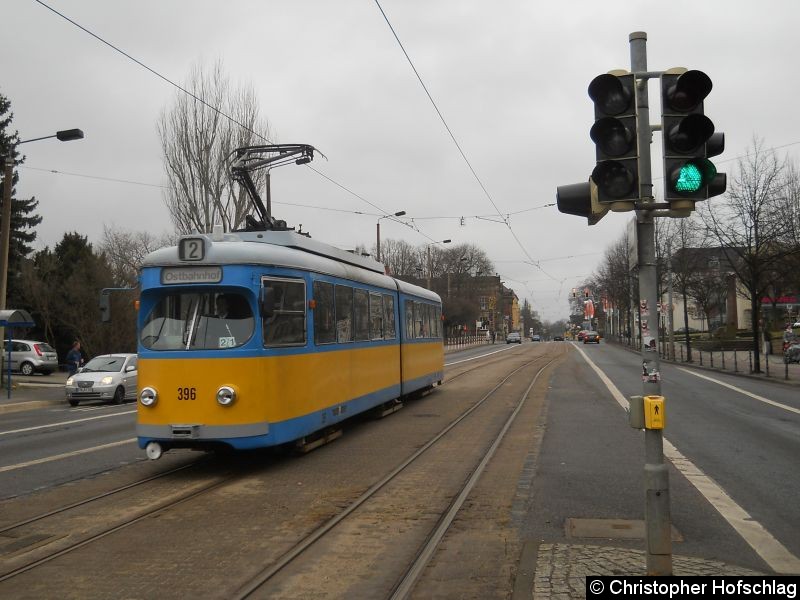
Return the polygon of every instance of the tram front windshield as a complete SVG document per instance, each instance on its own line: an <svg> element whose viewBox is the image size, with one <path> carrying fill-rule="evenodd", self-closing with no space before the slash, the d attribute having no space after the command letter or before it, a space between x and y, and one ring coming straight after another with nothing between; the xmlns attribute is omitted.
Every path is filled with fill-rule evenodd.
<svg viewBox="0 0 800 600"><path fill-rule="evenodd" d="M254 330L254 317L249 303L243 295L234 293L176 291L160 298L148 315L140 333L140 341L144 347L153 350L203 350L235 348L244 344L252 337Z"/></svg>

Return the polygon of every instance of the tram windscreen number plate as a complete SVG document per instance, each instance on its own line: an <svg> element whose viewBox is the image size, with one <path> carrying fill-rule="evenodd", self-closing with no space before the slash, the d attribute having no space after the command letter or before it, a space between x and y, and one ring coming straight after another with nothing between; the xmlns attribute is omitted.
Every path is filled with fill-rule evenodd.
<svg viewBox="0 0 800 600"><path fill-rule="evenodd" d="M203 238L185 238L180 240L179 245L179 259L183 261L198 261L203 260L205 247Z"/></svg>
<svg viewBox="0 0 800 600"><path fill-rule="evenodd" d="M231 348L236 346L236 342L234 337L219 337L219 348Z"/></svg>

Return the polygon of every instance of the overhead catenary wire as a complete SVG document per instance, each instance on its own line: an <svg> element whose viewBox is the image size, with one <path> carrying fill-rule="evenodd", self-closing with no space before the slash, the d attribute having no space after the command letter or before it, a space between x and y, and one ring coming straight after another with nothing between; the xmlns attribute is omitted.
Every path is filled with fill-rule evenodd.
<svg viewBox="0 0 800 600"><path fill-rule="evenodd" d="M475 179L483 191L485 196L496 210L497 214L508 229L516 243L530 261L535 266L543 273L555 281L559 281L556 278L546 272L536 263L511 226L507 217L504 217L496 203L473 167L440 110L406 50L388 17L380 4L379 0L374 0L377 6L413 71L449 135L469 169Z"/></svg>
<svg viewBox="0 0 800 600"><path fill-rule="evenodd" d="M196 95L123 50L82 25L61 12L50 6L42 0L33 0L38 4L60 17L79 29L115 51L188 96L248 132L271 144L273 143L270 139L240 122L217 107L210 104ZM391 213L324 174L316 168L306 165L313 171L331 183L369 205L387 215ZM430 238L418 231L424 237Z"/></svg>

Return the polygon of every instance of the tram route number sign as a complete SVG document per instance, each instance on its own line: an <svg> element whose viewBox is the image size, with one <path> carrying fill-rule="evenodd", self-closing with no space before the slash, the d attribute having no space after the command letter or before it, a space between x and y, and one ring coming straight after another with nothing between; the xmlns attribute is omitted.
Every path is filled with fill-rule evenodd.
<svg viewBox="0 0 800 600"><path fill-rule="evenodd" d="M200 261L204 259L205 255L205 244L203 238L185 238L180 240L179 245L179 259L182 261Z"/></svg>

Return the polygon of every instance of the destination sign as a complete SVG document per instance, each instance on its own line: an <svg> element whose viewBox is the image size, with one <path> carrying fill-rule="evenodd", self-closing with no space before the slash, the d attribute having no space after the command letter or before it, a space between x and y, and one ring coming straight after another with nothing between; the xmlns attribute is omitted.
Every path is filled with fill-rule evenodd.
<svg viewBox="0 0 800 600"><path fill-rule="evenodd" d="M163 268L161 272L161 281L162 285L201 283L219 283L222 278L222 268L219 266L205 266L203 267L177 267Z"/></svg>

